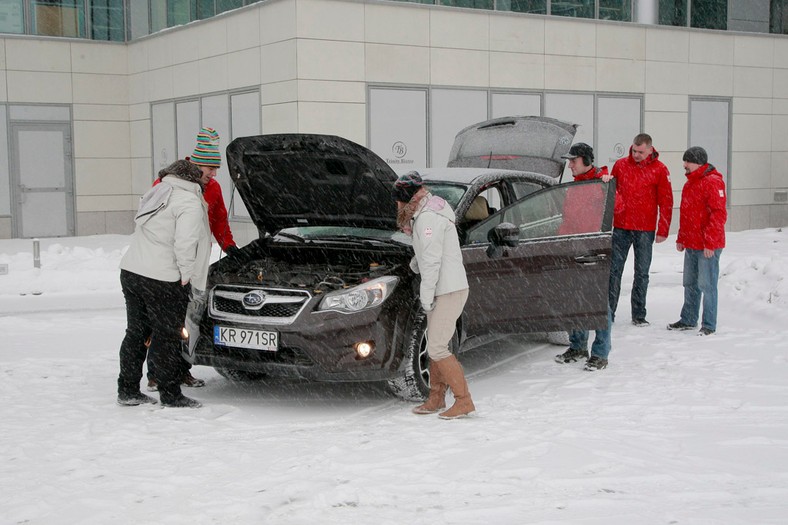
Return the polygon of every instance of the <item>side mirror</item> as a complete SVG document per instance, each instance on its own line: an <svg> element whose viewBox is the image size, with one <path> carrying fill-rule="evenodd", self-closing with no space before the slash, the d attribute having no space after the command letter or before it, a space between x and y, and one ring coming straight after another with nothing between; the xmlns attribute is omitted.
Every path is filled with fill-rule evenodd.
<svg viewBox="0 0 788 525"><path fill-rule="evenodd" d="M490 244L487 250L487 255L492 258L499 257L504 255L503 247L516 247L519 242L519 229L516 225L506 222L498 225L488 232L488 240Z"/></svg>

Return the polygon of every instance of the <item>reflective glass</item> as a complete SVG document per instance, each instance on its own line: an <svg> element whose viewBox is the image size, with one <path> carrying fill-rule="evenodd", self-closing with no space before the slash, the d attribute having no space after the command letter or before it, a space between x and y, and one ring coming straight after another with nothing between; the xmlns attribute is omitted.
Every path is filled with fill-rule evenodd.
<svg viewBox="0 0 788 525"><path fill-rule="evenodd" d="M7 0L0 3L0 33L9 33L22 34L25 32L24 23L24 13L22 0Z"/></svg>
<svg viewBox="0 0 788 525"><path fill-rule="evenodd" d="M690 13L691 15L691 27L724 30L727 28L727 14L728 0L692 0Z"/></svg>
<svg viewBox="0 0 788 525"><path fill-rule="evenodd" d="M120 41L125 41L124 28L124 15L123 0L91 0L89 9L91 26L91 38L95 40Z"/></svg>
<svg viewBox="0 0 788 525"><path fill-rule="evenodd" d="M584 18L595 18L595 4L594 0L551 0L550 15Z"/></svg>
<svg viewBox="0 0 788 525"><path fill-rule="evenodd" d="M84 4L82 0L32 0L30 4L33 34L40 35L85 38L85 21Z"/></svg>
<svg viewBox="0 0 788 525"><path fill-rule="evenodd" d="M621 21L632 21L632 14L631 10L632 4L631 0L599 0L599 19Z"/></svg>
<svg viewBox="0 0 788 525"><path fill-rule="evenodd" d="M663 25L678 26L687 26L687 0L659 0L659 24Z"/></svg>
<svg viewBox="0 0 788 525"><path fill-rule="evenodd" d="M770 9L770 32L778 34L788 34L788 0L771 0Z"/></svg>
<svg viewBox="0 0 788 525"><path fill-rule="evenodd" d="M441 5L448 6L469 8L486 9L493 9L494 5L493 0L440 0L438 3Z"/></svg>
<svg viewBox="0 0 788 525"><path fill-rule="evenodd" d="M508 11L521 13L542 14L547 14L547 0L497 0L496 5L496 9L500 11Z"/></svg>

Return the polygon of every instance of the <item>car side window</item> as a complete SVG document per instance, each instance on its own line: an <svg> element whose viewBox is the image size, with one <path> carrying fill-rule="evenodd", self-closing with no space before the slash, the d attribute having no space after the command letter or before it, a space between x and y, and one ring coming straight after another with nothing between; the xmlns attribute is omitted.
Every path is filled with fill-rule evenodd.
<svg viewBox="0 0 788 525"><path fill-rule="evenodd" d="M518 226L521 240L585 233L595 233L601 230L606 209L608 186L598 180L579 183L571 183L547 188L532 194L520 200L472 228L467 233L467 244L480 244L488 242L488 232L504 221Z"/></svg>

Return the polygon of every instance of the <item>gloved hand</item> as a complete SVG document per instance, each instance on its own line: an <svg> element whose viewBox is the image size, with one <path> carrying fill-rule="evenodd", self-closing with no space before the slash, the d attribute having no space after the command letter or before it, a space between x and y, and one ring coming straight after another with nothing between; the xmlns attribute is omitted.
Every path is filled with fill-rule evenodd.
<svg viewBox="0 0 788 525"><path fill-rule="evenodd" d="M237 246L233 245L230 245L224 250L227 255L231 257L236 257L240 254L240 250Z"/></svg>

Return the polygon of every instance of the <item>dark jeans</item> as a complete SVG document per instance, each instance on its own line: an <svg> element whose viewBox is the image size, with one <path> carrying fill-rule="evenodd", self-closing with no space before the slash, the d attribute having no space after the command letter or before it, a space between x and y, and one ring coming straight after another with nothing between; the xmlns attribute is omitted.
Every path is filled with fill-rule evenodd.
<svg viewBox="0 0 788 525"><path fill-rule="evenodd" d="M613 320L614 320L620 294L622 275L630 247L634 250L634 280L631 295L631 309L632 319L646 319L646 298L649 280L649 271L652 258L652 250L655 239L655 231L642 231L614 228L612 238L612 251L611 270L609 284L609 302Z"/></svg>
<svg viewBox="0 0 788 525"><path fill-rule="evenodd" d="M127 326L126 333L120 348L120 371L118 379L118 395L132 395L140 392L140 382L147 351L145 344L146 338L151 337L151 353L150 358L156 371L156 377L162 402L171 401L181 396L180 383L182 378L181 335L188 303L190 286L182 286L179 281L167 282L148 278L122 269L120 279L127 310Z"/></svg>
<svg viewBox="0 0 788 525"><path fill-rule="evenodd" d="M713 257L705 258L703 250L686 249L684 253L684 268L683 272L684 302L681 313L680 322L692 326L697 324L700 313L701 303L703 307L702 322L702 328L706 328L712 331L716 331L717 321L717 315L719 264L722 249L715 250Z"/></svg>

